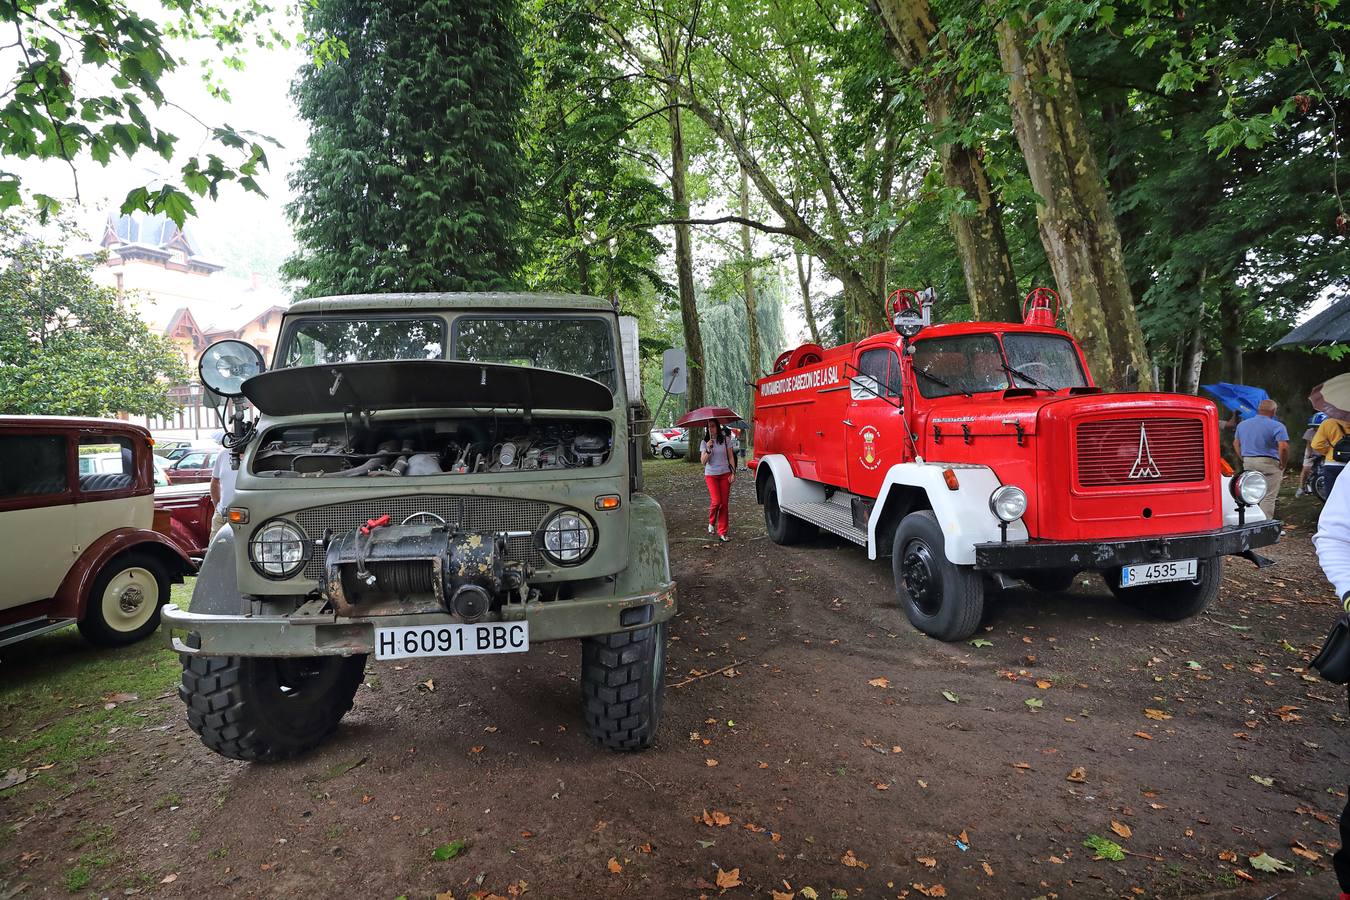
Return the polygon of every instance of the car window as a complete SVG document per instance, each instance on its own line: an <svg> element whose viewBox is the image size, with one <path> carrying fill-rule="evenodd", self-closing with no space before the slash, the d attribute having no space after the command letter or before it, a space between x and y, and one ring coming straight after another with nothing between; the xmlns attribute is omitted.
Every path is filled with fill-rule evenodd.
<svg viewBox="0 0 1350 900"><path fill-rule="evenodd" d="M463 315L454 320L452 359L535 367L582 375L599 381L614 391L618 382L611 326L606 319L596 316L541 316Z"/></svg>
<svg viewBox="0 0 1350 900"><path fill-rule="evenodd" d="M443 320L433 317L402 317L379 316L357 319L327 317L292 320L282 340L278 366L291 367L376 360L444 359L445 325Z"/></svg>
<svg viewBox="0 0 1350 900"><path fill-rule="evenodd" d="M126 489L133 485L135 473L135 456L131 439L125 437L98 435L82 435L79 442L78 455L80 462L80 490L86 492L97 492Z"/></svg>
<svg viewBox="0 0 1350 900"><path fill-rule="evenodd" d="M891 348L879 348L865 351L859 358L858 373L853 380L851 395L854 400L876 399L882 397L899 397L901 393L901 378L899 358Z"/></svg>
<svg viewBox="0 0 1350 900"><path fill-rule="evenodd" d="M1058 389L1087 386L1077 353L1070 341L1050 335L1036 334L1004 334L1003 343L1010 367L1015 370L1014 379L1017 387Z"/></svg>
<svg viewBox="0 0 1350 900"><path fill-rule="evenodd" d="M207 466L207 453L198 451L189 453L180 458L174 467L182 469L193 468L202 468Z"/></svg>
<svg viewBox="0 0 1350 900"><path fill-rule="evenodd" d="M0 498L58 494L67 490L66 463L66 438L59 435L0 435Z"/></svg>
<svg viewBox="0 0 1350 900"><path fill-rule="evenodd" d="M1010 385L997 340L991 333L922 340L914 342L913 367L915 371L917 388L924 397L934 398L967 392L971 393L1006 390Z"/></svg>

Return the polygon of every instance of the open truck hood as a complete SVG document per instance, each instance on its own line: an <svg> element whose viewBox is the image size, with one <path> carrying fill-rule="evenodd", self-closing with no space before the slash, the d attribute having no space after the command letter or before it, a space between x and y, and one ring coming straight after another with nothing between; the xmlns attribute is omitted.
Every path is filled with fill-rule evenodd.
<svg viewBox="0 0 1350 900"><path fill-rule="evenodd" d="M614 396L605 385L587 377L551 370L499 364L440 360L403 360L344 363L278 369L244 380L241 391L256 408L266 415L280 416L365 410L424 408L486 408L551 409L605 412L613 409Z"/></svg>

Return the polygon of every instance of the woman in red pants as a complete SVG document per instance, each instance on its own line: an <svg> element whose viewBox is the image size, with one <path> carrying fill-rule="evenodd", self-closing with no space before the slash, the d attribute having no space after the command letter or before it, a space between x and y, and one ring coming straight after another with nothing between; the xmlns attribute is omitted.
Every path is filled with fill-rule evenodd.
<svg viewBox="0 0 1350 900"><path fill-rule="evenodd" d="M700 458L704 465L705 479L710 497L708 532L713 533L715 528L720 541L728 542L729 496L732 482L734 478L734 465L731 444L727 428L717 424L714 430L705 428L704 437L700 444Z"/></svg>

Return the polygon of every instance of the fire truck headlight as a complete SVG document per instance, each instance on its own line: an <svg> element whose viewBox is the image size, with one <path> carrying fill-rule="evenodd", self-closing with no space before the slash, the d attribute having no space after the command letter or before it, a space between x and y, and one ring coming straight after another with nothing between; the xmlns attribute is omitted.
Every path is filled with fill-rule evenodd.
<svg viewBox="0 0 1350 900"><path fill-rule="evenodd" d="M1262 473L1255 471L1246 471L1233 478L1230 482L1230 490L1236 500L1246 506L1256 505L1264 498L1269 484Z"/></svg>
<svg viewBox="0 0 1350 900"><path fill-rule="evenodd" d="M1006 523L1010 523L1020 518L1025 512L1027 508L1027 496L1021 488L1011 485L1004 485L994 490L990 496L989 505L991 510L997 518Z"/></svg>

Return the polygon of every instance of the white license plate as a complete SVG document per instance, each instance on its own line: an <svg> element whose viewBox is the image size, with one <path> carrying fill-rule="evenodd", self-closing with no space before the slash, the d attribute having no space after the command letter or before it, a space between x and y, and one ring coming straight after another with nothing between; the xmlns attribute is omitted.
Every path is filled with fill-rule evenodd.
<svg viewBox="0 0 1350 900"><path fill-rule="evenodd" d="M376 627L376 660L399 659L414 657L471 655L524 652L529 649L528 622L509 622L389 627Z"/></svg>
<svg viewBox="0 0 1350 900"><path fill-rule="evenodd" d="M1146 584L1196 580L1199 562L1195 559L1164 562L1134 565L1122 567L1120 583L1122 587L1128 587Z"/></svg>

